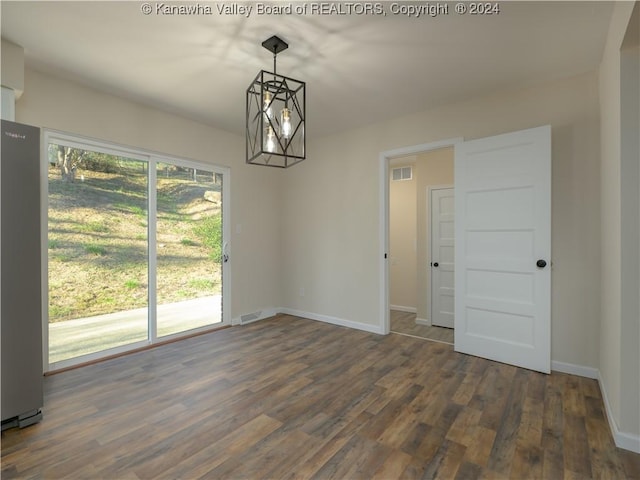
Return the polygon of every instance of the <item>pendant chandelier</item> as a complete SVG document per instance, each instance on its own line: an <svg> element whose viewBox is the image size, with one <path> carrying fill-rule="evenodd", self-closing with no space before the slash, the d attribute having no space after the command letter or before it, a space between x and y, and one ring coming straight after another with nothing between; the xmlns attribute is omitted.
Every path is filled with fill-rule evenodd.
<svg viewBox="0 0 640 480"><path fill-rule="evenodd" d="M246 162L252 164L285 168L305 160L305 107L305 82L278 74L276 68L276 60L277 54L287 49L289 45L275 35L261 43L263 47L273 53L273 72L261 70L246 91Z"/></svg>

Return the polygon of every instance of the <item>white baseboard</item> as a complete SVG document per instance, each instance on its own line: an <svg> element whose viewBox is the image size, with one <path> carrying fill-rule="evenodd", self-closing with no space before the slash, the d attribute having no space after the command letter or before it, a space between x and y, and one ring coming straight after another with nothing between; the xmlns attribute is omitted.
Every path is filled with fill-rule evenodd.
<svg viewBox="0 0 640 480"><path fill-rule="evenodd" d="M551 366L553 371L571 374L597 380L599 384L603 399L606 414L611 433L614 439L616 446L636 453L640 453L640 435L620 431L617 423L612 413L612 409L608 397L599 369L557 361L552 361Z"/></svg>
<svg viewBox="0 0 640 480"><path fill-rule="evenodd" d="M269 307L248 314L244 314L232 319L232 325L245 325L272 317L280 313L287 314L340 326L346 327L378 334L385 334L378 325L372 325L315 313L287 308L279 308Z"/></svg>
<svg viewBox="0 0 640 480"><path fill-rule="evenodd" d="M409 313L417 313L417 309L414 307L395 305L390 305L390 310L394 310Z"/></svg>
<svg viewBox="0 0 640 480"><path fill-rule="evenodd" d="M330 316L287 308L282 308L278 310L281 313L292 315L323 322L355 329L378 334L384 334L384 333L379 325L371 325Z"/></svg>
<svg viewBox="0 0 640 480"><path fill-rule="evenodd" d="M591 367L556 361L551 360L551 370L557 372L571 374L583 377L594 379L598 379L599 373L598 369Z"/></svg>
<svg viewBox="0 0 640 480"><path fill-rule="evenodd" d="M620 431L617 422L613 416L612 411L604 384L599 370L597 378L602 393L605 410L612 435L615 443L617 447L631 451L636 453L640 453L640 435Z"/></svg>
<svg viewBox="0 0 640 480"><path fill-rule="evenodd" d="M428 319L416 318L415 323L419 325L428 326L432 326L432 322Z"/></svg>

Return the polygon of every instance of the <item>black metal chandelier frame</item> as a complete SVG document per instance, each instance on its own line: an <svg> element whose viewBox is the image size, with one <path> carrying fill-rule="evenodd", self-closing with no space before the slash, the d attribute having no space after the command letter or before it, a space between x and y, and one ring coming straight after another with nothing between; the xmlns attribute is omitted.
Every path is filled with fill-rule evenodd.
<svg viewBox="0 0 640 480"><path fill-rule="evenodd" d="M277 73L276 64L277 54L287 49L289 45L275 35L262 43L263 47L273 53L273 72L261 70L246 91L246 162L252 164L285 168L305 160L306 146L305 131L306 109L306 83ZM273 113L280 110L280 116Z"/></svg>

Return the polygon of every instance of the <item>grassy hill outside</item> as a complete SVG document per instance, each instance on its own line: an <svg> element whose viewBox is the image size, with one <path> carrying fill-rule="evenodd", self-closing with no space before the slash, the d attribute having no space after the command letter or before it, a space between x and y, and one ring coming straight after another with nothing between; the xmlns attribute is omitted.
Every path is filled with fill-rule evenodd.
<svg viewBox="0 0 640 480"><path fill-rule="evenodd" d="M111 157L112 167L99 170L78 169L73 182L63 181L59 168L51 166L49 172L49 222L48 243L49 265L49 322L56 322L145 307L148 303L148 272L147 249L148 239L147 194L147 163ZM157 174L157 285L158 305L221 293L221 186L214 182L214 174L200 171L194 176L194 170L159 164Z"/></svg>

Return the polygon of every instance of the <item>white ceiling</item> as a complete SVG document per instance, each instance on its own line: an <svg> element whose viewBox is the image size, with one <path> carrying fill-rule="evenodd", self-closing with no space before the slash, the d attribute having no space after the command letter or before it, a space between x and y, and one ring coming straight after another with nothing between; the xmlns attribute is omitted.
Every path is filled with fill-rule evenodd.
<svg viewBox="0 0 640 480"><path fill-rule="evenodd" d="M448 16L413 18L390 13L391 2L384 2L386 16L342 15L257 15L255 2L234 2L254 7L250 17L217 14L217 8L222 2L198 2L212 7L213 15L175 16L141 13L142 2L30 2L0 1L2 36L25 48L27 65L84 83L115 94L243 135L245 90L260 69L272 70L272 54L261 47L261 42L275 33L290 43L290 48L278 56L278 72L307 82L307 130L310 135L325 135L507 88L518 88L594 70L601 59L613 2L574 1L566 2L501 2L499 15L485 16L457 15L451 2Z"/></svg>

